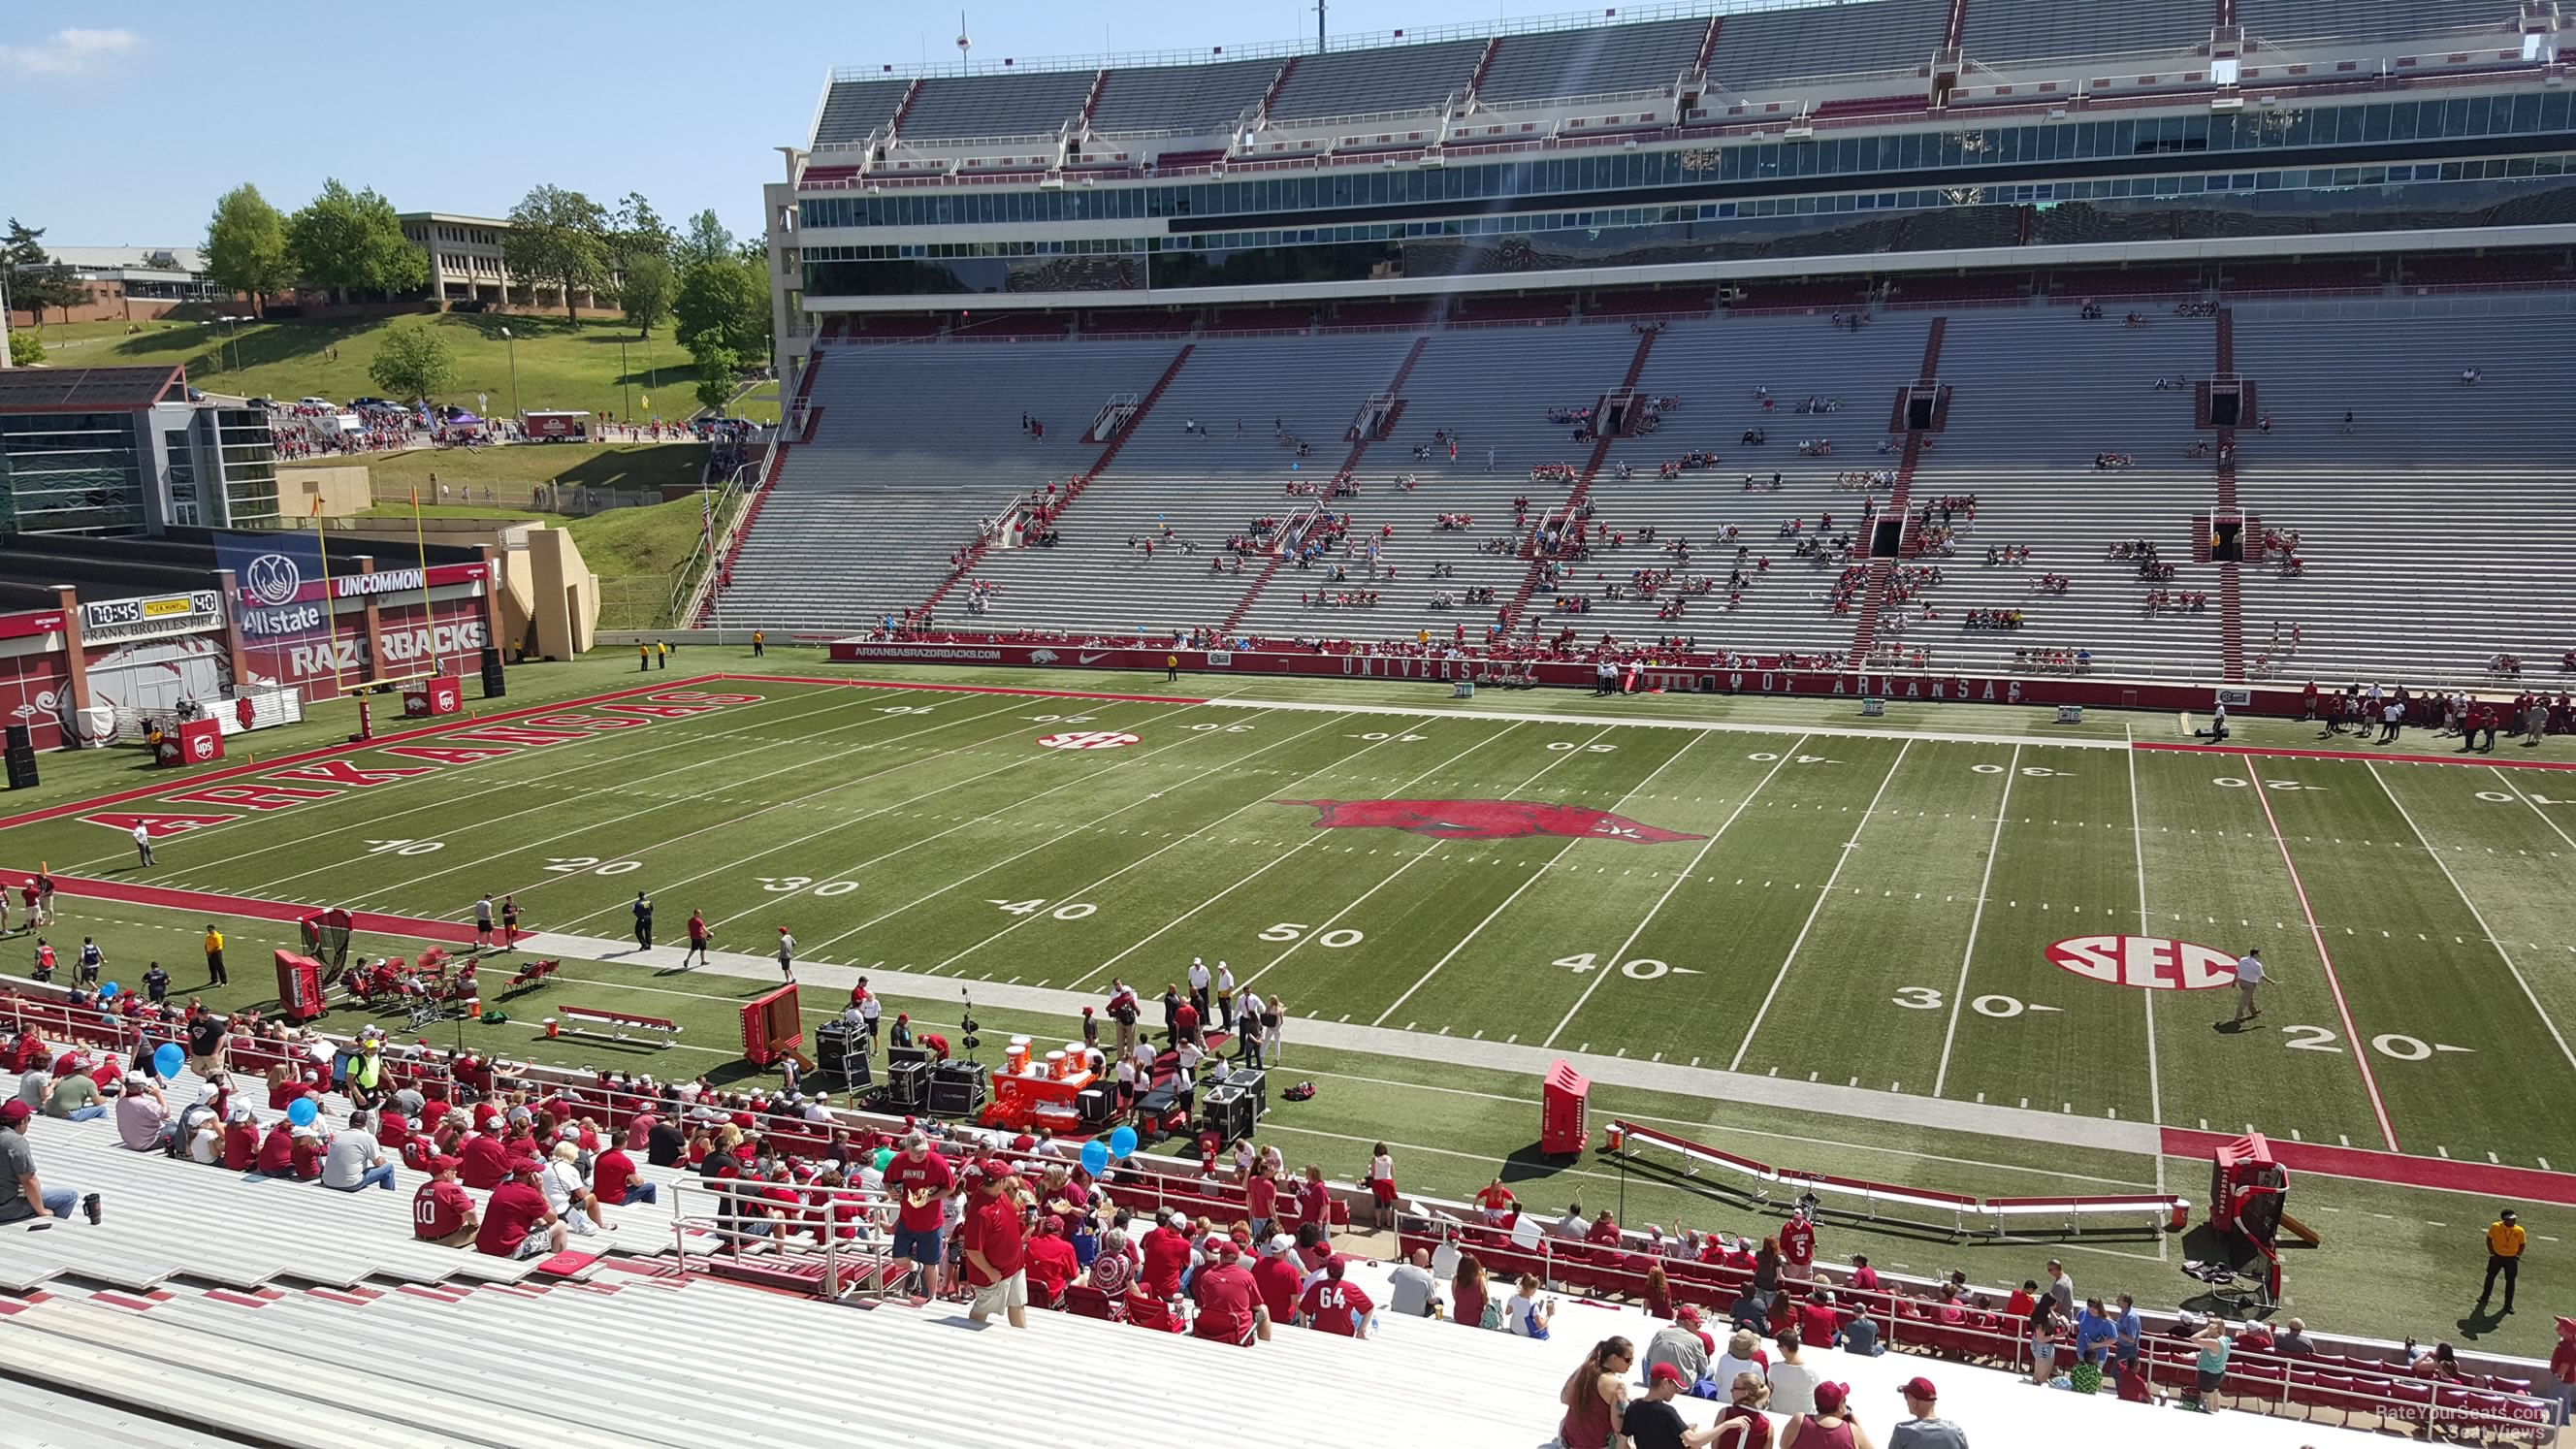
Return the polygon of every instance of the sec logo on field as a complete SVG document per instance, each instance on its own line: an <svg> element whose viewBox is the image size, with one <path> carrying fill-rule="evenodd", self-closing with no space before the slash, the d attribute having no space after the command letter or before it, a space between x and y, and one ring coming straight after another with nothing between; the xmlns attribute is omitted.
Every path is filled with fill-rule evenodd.
<svg viewBox="0 0 2576 1449"><path fill-rule="evenodd" d="M1139 742L1139 737L1131 733L1107 731L1076 731L1051 734L1038 738L1037 743L1045 748L1082 750L1119 748L1133 745Z"/></svg>
<svg viewBox="0 0 2576 1449"><path fill-rule="evenodd" d="M2048 959L2062 970L2099 982L2145 989L2204 990L2232 985L2235 980L2235 956L2208 946L2159 937L2116 935L2093 935L2057 941L2046 948Z"/></svg>

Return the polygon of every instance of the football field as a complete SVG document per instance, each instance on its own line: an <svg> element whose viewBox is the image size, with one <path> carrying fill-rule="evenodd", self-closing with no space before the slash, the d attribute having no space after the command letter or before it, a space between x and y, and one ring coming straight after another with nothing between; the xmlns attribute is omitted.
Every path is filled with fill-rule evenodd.
<svg viewBox="0 0 2576 1449"><path fill-rule="evenodd" d="M2519 749L2446 763L2133 747L2123 734L2022 723L1994 735L1838 722L1779 726L1686 716L1653 698L1197 699L1192 684L1088 697L829 678L657 676L634 689L96 800L8 824L0 867L247 902L293 902L460 923L483 894L516 899L537 949L580 957L596 1004L660 1013L757 985L675 980L667 961L692 909L704 911L720 949L756 962L790 929L799 963L879 971L916 1000L976 989L1034 1012L1004 1028L1070 1036L1076 1008L1122 977L1153 1001L1198 955L1288 1008L1287 1044L1403 1056L1460 1082L1531 1070L1556 1054L1634 1066L1624 1084L1721 1102L1744 1076L1775 1079L1819 1139L1861 1141L1962 1127L2083 1152L2165 1128L2386 1151L2474 1167L2576 1168L2575 773L2519 766ZM1386 1091L1360 1133L1446 1150L1423 1091ZM2258 948L2268 969L2259 1019L2236 1026L2233 958ZM660 952L622 964L639 889L655 902ZM724 1046L722 1008L694 1008L696 1049ZM2137 1183L2164 1178L2171 1138L2125 1166ZM146 871L125 834L139 817L162 838ZM623 982L650 1003L607 1000Z"/></svg>

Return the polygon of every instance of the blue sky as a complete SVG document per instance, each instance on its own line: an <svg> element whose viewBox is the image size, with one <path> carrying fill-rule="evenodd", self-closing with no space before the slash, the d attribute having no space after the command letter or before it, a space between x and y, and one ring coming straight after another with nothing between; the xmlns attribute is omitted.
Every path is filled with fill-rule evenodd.
<svg viewBox="0 0 2576 1449"><path fill-rule="evenodd" d="M378 6L286 0L190 5L10 0L0 7L0 134L9 137L0 206L64 245L196 245L216 195L248 180L284 210L303 204L328 176L384 192L399 209L501 215L533 184L552 181L606 202L640 190L670 219L711 207L739 234L757 227L760 185L782 174L775 146L802 141L828 67L953 58L957 20L953 4L706 7L654 1L542 0L507 6ZM1312 0L1257 0L1221 5L1144 0L1098 9L1015 0L967 7L975 59L1180 50L1312 36ZM1336 35L1550 14L1582 7L1549 0L1335 0L1327 18ZM763 30L761 20L793 13L793 26Z"/></svg>

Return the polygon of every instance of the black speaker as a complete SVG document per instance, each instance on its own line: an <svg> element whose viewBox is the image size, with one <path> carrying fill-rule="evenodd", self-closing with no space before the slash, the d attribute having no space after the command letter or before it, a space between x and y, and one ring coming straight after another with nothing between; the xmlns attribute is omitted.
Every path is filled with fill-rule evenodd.
<svg viewBox="0 0 2576 1449"><path fill-rule="evenodd" d="M1097 1128L1107 1125L1114 1107L1114 1090L1108 1087L1092 1086L1083 1089L1077 1094L1076 1107L1079 1120L1085 1128Z"/></svg>
<svg viewBox="0 0 2576 1449"><path fill-rule="evenodd" d="M501 650L495 646L485 646L481 652L481 675L483 698L503 698L507 694Z"/></svg>
<svg viewBox="0 0 2576 1449"><path fill-rule="evenodd" d="M1230 1082L1209 1090L1202 1105L1202 1122L1206 1128L1215 1132L1222 1141L1229 1142L1251 1135L1254 1127L1253 1099L1248 1092Z"/></svg>
<svg viewBox="0 0 2576 1449"><path fill-rule="evenodd" d="M10 751L33 751L32 727L25 725L8 725L0 734L5 734L5 750Z"/></svg>
<svg viewBox="0 0 2576 1449"><path fill-rule="evenodd" d="M2209 400L2209 422L2213 428L2232 428L2239 425L2242 417L2242 399L2240 391L2232 386L2223 389L2213 388Z"/></svg>
<svg viewBox="0 0 2576 1449"><path fill-rule="evenodd" d="M34 789L40 784L35 752L12 747L5 752L7 786L13 790Z"/></svg>
<svg viewBox="0 0 2576 1449"><path fill-rule="evenodd" d="M926 1048L911 1046L899 1046L889 1045L887 1049L890 1071L903 1065L916 1064L927 1066L932 1061L932 1053Z"/></svg>
<svg viewBox="0 0 2576 1449"><path fill-rule="evenodd" d="M1229 1075L1225 1085L1241 1089L1252 1101L1254 1119L1258 1120L1267 1111L1266 1084L1266 1071L1257 1070L1236 1070Z"/></svg>
<svg viewBox="0 0 2576 1449"><path fill-rule="evenodd" d="M888 1106L895 1110L918 1113L926 1107L930 1094L930 1067L926 1061L906 1061L890 1064L886 1094Z"/></svg>
<svg viewBox="0 0 2576 1449"><path fill-rule="evenodd" d="M988 1072L980 1062L942 1062L932 1069L929 1092L929 1112L934 1116L969 1117L980 1111L984 1103Z"/></svg>
<svg viewBox="0 0 2576 1449"><path fill-rule="evenodd" d="M866 1049L866 1039L863 1030L834 1018L817 1027L815 1056L819 1072L827 1081L844 1090L865 1089L873 1084L871 1065Z"/></svg>

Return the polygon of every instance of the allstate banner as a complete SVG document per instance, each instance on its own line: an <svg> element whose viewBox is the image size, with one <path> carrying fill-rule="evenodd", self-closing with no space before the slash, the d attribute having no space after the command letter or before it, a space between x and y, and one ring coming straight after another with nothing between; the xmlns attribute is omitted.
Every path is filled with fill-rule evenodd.
<svg viewBox="0 0 2576 1449"><path fill-rule="evenodd" d="M236 593L232 601L247 639L261 644L302 643L323 635L328 618L322 552L315 536L305 532L245 533L214 533L218 567L233 573Z"/></svg>

